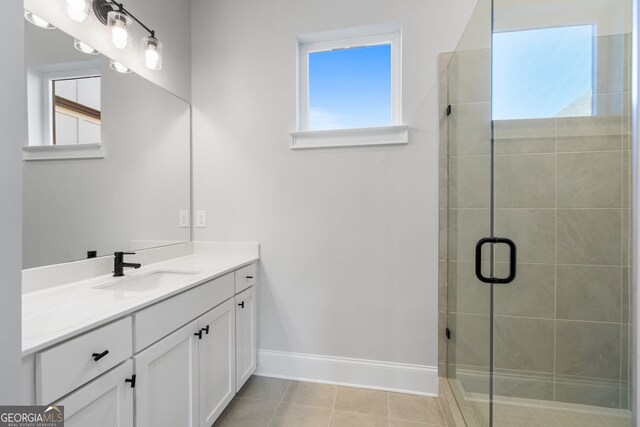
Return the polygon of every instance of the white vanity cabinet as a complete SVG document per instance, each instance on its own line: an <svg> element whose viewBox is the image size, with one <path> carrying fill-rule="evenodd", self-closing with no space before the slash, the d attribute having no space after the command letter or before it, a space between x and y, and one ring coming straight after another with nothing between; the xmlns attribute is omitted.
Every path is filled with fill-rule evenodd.
<svg viewBox="0 0 640 427"><path fill-rule="evenodd" d="M25 371L31 373L31 384L24 394L33 396L38 404L58 403L65 406L66 425L74 427L94 426L103 427L210 427L255 370L257 357L256 282L257 264L253 263L125 315L119 319L40 351L24 359Z"/></svg>
<svg viewBox="0 0 640 427"><path fill-rule="evenodd" d="M236 393L243 386L256 369L257 365L257 344L256 287L252 286L235 296L236 333Z"/></svg>
<svg viewBox="0 0 640 427"><path fill-rule="evenodd" d="M55 404L64 405L65 417L65 427L133 427L134 399L134 391L131 387L131 383L124 382L132 378L133 370L133 362L129 360L69 395Z"/></svg>

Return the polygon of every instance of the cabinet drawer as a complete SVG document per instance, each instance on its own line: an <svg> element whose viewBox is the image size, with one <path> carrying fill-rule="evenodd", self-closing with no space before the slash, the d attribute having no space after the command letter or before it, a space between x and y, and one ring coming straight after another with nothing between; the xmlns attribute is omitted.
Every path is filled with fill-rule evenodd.
<svg viewBox="0 0 640 427"><path fill-rule="evenodd" d="M150 307L133 314L134 326L134 349L136 353L140 351L206 312L230 298L234 296L234 275L231 273L177 295Z"/></svg>
<svg viewBox="0 0 640 427"><path fill-rule="evenodd" d="M257 280L257 262L237 270L235 273L235 294L239 293L248 288L256 284Z"/></svg>
<svg viewBox="0 0 640 427"><path fill-rule="evenodd" d="M128 358L132 356L132 327L131 316L120 320L79 336L49 349L42 351L36 355L36 396L38 404L48 404L61 397L112 368Z"/></svg>

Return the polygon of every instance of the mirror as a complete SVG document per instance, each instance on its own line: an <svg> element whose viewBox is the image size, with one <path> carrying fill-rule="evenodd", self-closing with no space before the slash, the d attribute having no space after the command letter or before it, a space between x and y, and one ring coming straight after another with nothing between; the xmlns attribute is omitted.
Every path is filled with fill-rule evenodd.
<svg viewBox="0 0 640 427"><path fill-rule="evenodd" d="M134 73L122 74L112 69L109 58L91 52L89 47L58 30L46 30L25 22L25 68L27 75L29 134L23 172L23 269L83 259L93 256L90 252L95 251L98 256L112 255L114 251L137 250L190 241L190 229L179 225L180 212L189 219L190 198L190 107L188 103Z"/></svg>

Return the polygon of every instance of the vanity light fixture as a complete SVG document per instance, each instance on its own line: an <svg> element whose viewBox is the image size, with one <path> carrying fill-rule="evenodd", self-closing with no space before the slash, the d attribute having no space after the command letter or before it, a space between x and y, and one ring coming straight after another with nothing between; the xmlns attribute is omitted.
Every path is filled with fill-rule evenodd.
<svg viewBox="0 0 640 427"><path fill-rule="evenodd" d="M123 4L113 0L92 0L92 7L95 17L110 29L111 40L116 48L123 49L130 45L131 39L131 25L133 21L137 22L141 27L149 33L149 36L143 37L141 41L141 61L149 70L160 70L162 67L162 43L156 38L155 31L149 28L125 8Z"/></svg>
<svg viewBox="0 0 640 427"><path fill-rule="evenodd" d="M112 59L110 61L110 68L120 73L127 74L131 73L131 70L120 63Z"/></svg>
<svg viewBox="0 0 640 427"><path fill-rule="evenodd" d="M26 20L35 25L38 27L45 29L55 29L56 27L47 21L40 17L25 9L24 12L24 16Z"/></svg>
<svg viewBox="0 0 640 427"><path fill-rule="evenodd" d="M94 55L98 55L100 52L94 48L87 44L77 39L74 39L74 47L79 51L87 54Z"/></svg>
<svg viewBox="0 0 640 427"><path fill-rule="evenodd" d="M66 0L66 13L70 19L76 22L84 22L89 16L89 10L92 0Z"/></svg>

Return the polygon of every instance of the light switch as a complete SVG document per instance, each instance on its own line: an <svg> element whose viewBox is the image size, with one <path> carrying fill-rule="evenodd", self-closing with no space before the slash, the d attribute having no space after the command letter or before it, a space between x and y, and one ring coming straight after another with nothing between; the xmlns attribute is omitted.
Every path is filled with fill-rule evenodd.
<svg viewBox="0 0 640 427"><path fill-rule="evenodd" d="M196 213L196 227L201 228L206 228L207 226L207 214L206 210L198 210Z"/></svg>
<svg viewBox="0 0 640 427"><path fill-rule="evenodd" d="M187 210L182 210L180 211L179 212L179 227L182 228L189 228L190 224L189 217L189 211Z"/></svg>

